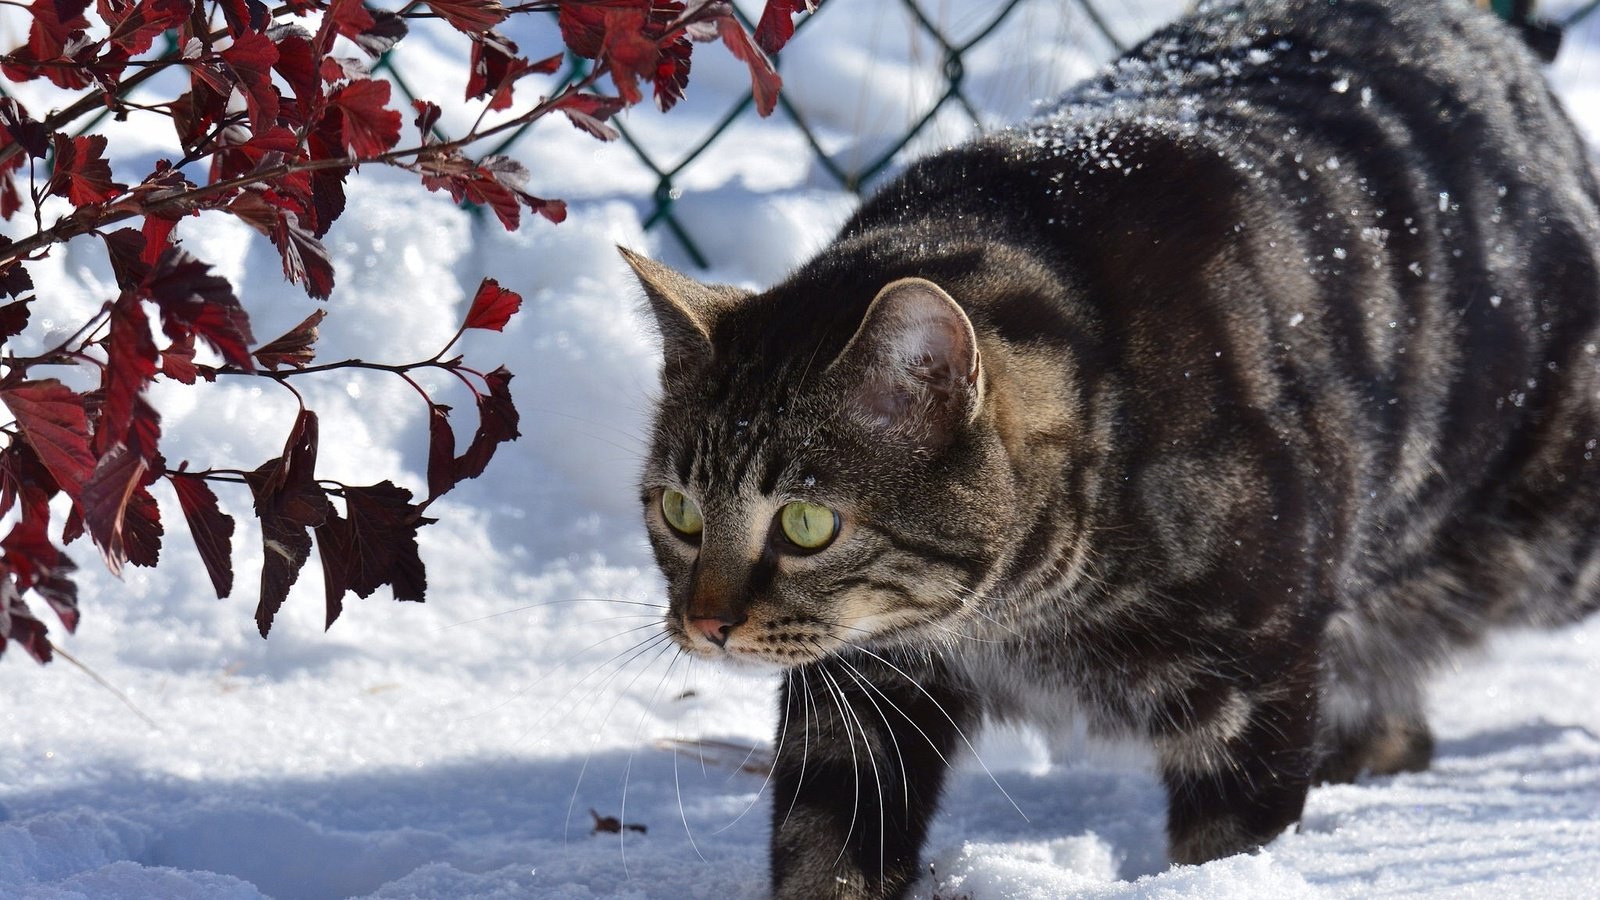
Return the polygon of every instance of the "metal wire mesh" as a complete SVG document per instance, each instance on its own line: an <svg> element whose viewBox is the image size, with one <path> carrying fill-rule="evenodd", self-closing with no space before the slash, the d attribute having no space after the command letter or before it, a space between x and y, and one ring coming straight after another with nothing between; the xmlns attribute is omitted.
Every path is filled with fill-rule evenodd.
<svg viewBox="0 0 1600 900"><path fill-rule="evenodd" d="M1000 0L986 16L959 38L942 18L945 5L938 0L897 0L913 30L933 46L944 89L886 145L847 161L827 150L816 122L818 117L785 91L779 98L780 121L798 134L813 157L814 167L840 186L860 196L942 115L954 114L966 118L975 130L989 125L970 91L968 59L980 48L1000 38L1001 29L1027 7L1048 3L1060 8L1063 0ZM706 163L708 153L740 122L755 117L753 98L747 93L732 102L686 150L658 146L627 123L619 123L621 141L656 180L644 218L645 229L666 228L693 262L704 269L714 263L690 227L677 213L686 174ZM1067 0L1077 10L1080 46L1093 42L1102 61L1122 51L1129 36L1116 34L1100 6L1108 0ZM1555 21L1568 32L1600 19L1600 0L1576 0L1572 9ZM378 67L408 100L415 97L402 66L387 56ZM585 76L587 61L571 55L554 88ZM803 33L817 17L846 14L837 11L848 4L836 2L824 4L798 24ZM514 153L529 130L525 127L506 136L490 153ZM1520 14L1509 0L1490 0L1495 9L1505 15ZM743 11L739 12L747 27L754 27Z"/></svg>

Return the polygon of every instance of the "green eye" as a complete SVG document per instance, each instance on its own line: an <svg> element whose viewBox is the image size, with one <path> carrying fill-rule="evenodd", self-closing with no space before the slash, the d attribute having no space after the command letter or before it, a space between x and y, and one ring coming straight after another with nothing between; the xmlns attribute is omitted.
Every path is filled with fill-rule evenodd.
<svg viewBox="0 0 1600 900"><path fill-rule="evenodd" d="M779 516L780 525L786 538L796 546L809 550L817 550L828 544L836 535L839 529L839 518L836 512L828 507L802 502L791 502L782 507Z"/></svg>
<svg viewBox="0 0 1600 900"><path fill-rule="evenodd" d="M698 535L703 529L704 523L702 514L697 504L684 493L674 489L665 489L661 497L661 507L664 518L672 528L681 534L692 537Z"/></svg>

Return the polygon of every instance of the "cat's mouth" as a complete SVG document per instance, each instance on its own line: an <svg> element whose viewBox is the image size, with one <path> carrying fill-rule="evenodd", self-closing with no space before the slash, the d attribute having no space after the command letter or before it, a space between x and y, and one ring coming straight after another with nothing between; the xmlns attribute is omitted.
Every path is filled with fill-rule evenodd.
<svg viewBox="0 0 1600 900"><path fill-rule="evenodd" d="M847 622L833 622L806 616L766 617L753 612L746 618L736 622L690 618L675 611L667 617L666 627L670 636L682 649L696 656L725 663L765 668L771 666L786 668L816 662L843 652L892 644L921 634L929 623L920 618L913 620L901 615L888 614L863 617Z"/></svg>

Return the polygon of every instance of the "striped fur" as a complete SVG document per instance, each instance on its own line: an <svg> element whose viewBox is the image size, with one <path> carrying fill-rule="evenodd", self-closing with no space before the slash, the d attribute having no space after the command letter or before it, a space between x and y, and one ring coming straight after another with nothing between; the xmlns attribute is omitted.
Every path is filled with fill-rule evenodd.
<svg viewBox="0 0 1600 900"><path fill-rule="evenodd" d="M667 629L690 654L785 667L771 848L777 897L895 897L908 890L947 764L985 717L1054 720L1072 711L1094 732L1150 739L1169 791L1172 860L1191 864L1257 847L1296 820L1312 782L1426 766L1432 747L1421 706L1423 677L1495 625L1569 622L1600 606L1600 462L1600 195L1580 141L1512 33L1462 2L1292 0L1210 8L1164 29L1038 120L918 162L864 205L829 249L762 294L704 285L631 255L664 334L663 392L642 484L649 534L671 591ZM844 529L824 551L798 555L776 536L776 510L795 499L838 509ZM660 493L681 490L704 509L705 532L686 541L661 520ZM720 647L689 626L690 611L734 623Z"/></svg>

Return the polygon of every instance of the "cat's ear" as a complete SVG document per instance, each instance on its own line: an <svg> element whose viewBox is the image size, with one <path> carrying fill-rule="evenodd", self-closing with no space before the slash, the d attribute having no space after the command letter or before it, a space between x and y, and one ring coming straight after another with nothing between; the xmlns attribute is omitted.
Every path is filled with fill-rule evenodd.
<svg viewBox="0 0 1600 900"><path fill-rule="evenodd" d="M938 285L921 278L904 278L884 287L870 304L855 335L830 368L837 369L853 382L850 400L857 415L872 427L935 446L948 442L958 428L975 417L982 402L981 359L973 326L962 308Z"/></svg>
<svg viewBox="0 0 1600 900"><path fill-rule="evenodd" d="M711 339L717 318L731 305L733 299L728 291L701 283L669 267L619 246L619 251L642 285L662 338L665 363L669 369L695 368L710 359L712 349Z"/></svg>

